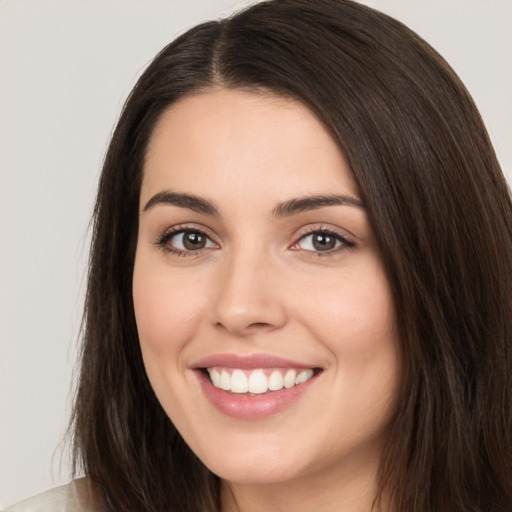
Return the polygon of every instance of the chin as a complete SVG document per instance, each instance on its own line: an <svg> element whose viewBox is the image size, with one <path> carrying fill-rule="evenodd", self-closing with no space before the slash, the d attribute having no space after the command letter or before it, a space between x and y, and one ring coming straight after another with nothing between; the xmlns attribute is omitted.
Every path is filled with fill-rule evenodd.
<svg viewBox="0 0 512 512"><path fill-rule="evenodd" d="M241 464L215 464L214 467L210 467L211 471L225 481L236 484L264 485L284 483L293 480L299 476L296 469L288 467L284 464L277 464L257 462L248 463L245 461Z"/></svg>
<svg viewBox="0 0 512 512"><path fill-rule="evenodd" d="M223 450L199 454L202 461L212 472L225 481L240 484L278 484L292 481L316 472L315 465L325 463L324 457L319 461L307 453L307 443L295 441L285 445L282 438L274 446L270 439L260 439L252 445L248 440L242 443L233 443L227 453Z"/></svg>

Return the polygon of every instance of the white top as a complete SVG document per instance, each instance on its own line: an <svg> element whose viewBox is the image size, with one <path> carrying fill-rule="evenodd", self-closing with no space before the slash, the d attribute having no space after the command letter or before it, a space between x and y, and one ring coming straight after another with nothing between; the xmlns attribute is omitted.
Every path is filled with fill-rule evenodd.
<svg viewBox="0 0 512 512"><path fill-rule="evenodd" d="M5 512L108 512L109 509L104 500L95 488L93 484L86 478L82 478L73 481L66 485L55 488L20 502L7 508Z"/></svg>

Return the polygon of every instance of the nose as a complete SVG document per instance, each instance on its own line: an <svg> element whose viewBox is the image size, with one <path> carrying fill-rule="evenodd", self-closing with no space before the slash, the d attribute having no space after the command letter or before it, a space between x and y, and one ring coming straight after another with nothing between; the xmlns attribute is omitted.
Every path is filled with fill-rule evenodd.
<svg viewBox="0 0 512 512"><path fill-rule="evenodd" d="M214 306L214 320L216 327L224 330L238 337L248 336L260 332L271 331L283 327L287 321L284 284L279 282L279 271L274 264L262 255L245 255L239 254L231 257L217 277L218 283Z"/></svg>

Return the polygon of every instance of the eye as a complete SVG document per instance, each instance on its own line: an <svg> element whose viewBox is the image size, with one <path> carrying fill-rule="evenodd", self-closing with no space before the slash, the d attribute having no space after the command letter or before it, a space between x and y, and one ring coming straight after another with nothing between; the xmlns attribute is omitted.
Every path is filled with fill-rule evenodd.
<svg viewBox="0 0 512 512"><path fill-rule="evenodd" d="M299 249L305 251L320 253L324 253L335 252L337 248L345 247L349 248L354 246L354 244L338 233L327 230L316 230L302 236L291 248L295 250Z"/></svg>
<svg viewBox="0 0 512 512"><path fill-rule="evenodd" d="M178 233L172 236L168 243L172 244L176 248L182 250L188 250L193 251L202 249L208 246L209 239L203 233L196 231L183 231L185 232Z"/></svg>
<svg viewBox="0 0 512 512"><path fill-rule="evenodd" d="M162 246L166 251L179 254L200 251L204 249L219 247L203 232L195 229L180 229L165 233L162 238L158 241L158 245Z"/></svg>

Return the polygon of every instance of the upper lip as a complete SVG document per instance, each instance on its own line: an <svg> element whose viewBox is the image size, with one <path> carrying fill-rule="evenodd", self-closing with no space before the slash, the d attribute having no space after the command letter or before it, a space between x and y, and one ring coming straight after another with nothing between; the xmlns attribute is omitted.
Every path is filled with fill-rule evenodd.
<svg viewBox="0 0 512 512"><path fill-rule="evenodd" d="M229 368L244 369L273 368L291 368L304 369L315 368L315 365L306 364L275 356L268 354L240 355L234 354L216 354L199 360L191 365L191 369L199 369L220 366Z"/></svg>

